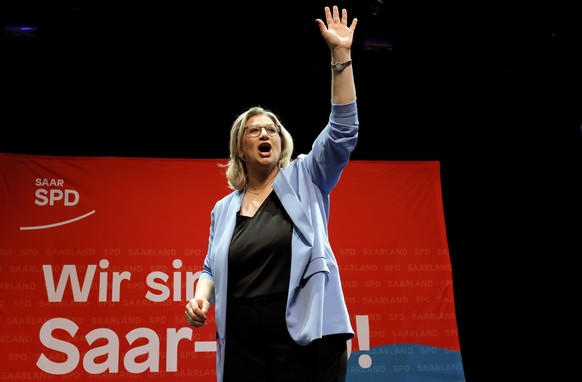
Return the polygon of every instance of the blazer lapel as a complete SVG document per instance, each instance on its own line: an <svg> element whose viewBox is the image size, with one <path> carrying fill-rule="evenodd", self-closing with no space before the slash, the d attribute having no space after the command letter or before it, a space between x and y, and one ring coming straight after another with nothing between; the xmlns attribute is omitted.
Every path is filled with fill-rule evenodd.
<svg viewBox="0 0 582 382"><path fill-rule="evenodd" d="M305 240L312 247L314 240L314 234L313 229L309 215L305 211L297 195L289 182L285 176L279 176L273 184L273 188L275 191L285 209L291 218L296 228L305 239Z"/></svg>

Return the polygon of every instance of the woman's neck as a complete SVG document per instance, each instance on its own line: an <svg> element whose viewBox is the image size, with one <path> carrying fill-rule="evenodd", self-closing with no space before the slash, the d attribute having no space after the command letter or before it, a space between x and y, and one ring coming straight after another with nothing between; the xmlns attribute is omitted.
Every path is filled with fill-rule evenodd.
<svg viewBox="0 0 582 382"><path fill-rule="evenodd" d="M276 168L269 173L257 175L253 177L249 175L249 179L246 187L246 191L252 194L259 195L269 187L272 183L276 177L280 169Z"/></svg>

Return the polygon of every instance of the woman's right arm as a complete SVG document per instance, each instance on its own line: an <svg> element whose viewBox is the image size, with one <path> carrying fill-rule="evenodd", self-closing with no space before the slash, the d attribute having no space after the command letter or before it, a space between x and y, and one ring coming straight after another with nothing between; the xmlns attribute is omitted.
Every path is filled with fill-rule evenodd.
<svg viewBox="0 0 582 382"><path fill-rule="evenodd" d="M211 213L211 220L208 244L208 251L203 264L203 270L197 281L194 296L186 305L185 312L186 321L192 326L196 328L202 327L207 324L207 314L210 308L214 303L214 281L212 273L212 248L215 232L215 219L218 206L217 202Z"/></svg>
<svg viewBox="0 0 582 382"><path fill-rule="evenodd" d="M210 299L214 292L214 282L210 279L198 279L196 287L195 296L187 304L185 310L185 316L187 321L192 327L199 328L205 326L207 323L207 314L211 306Z"/></svg>

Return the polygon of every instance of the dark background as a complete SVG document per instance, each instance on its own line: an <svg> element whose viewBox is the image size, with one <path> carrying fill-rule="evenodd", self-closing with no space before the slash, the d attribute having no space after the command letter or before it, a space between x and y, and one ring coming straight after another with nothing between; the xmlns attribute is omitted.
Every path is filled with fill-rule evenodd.
<svg viewBox="0 0 582 382"><path fill-rule="evenodd" d="M580 199L582 100L582 34L579 13L568 2L548 1L511 4L507 2L453 3L406 1L353 0L336 2L359 20L352 55L357 86L361 127L360 140L352 158L358 160L439 160L462 354L467 381L555 381L576 372L580 365L579 262L581 251ZM206 158L227 158L230 123L246 108L256 103L274 110L294 136L297 153L306 152L329 115L329 53L314 22L329 1L202 2L170 1L149 2L0 0L0 95L0 152L47 155ZM15 32L17 26L36 26L36 32Z"/></svg>

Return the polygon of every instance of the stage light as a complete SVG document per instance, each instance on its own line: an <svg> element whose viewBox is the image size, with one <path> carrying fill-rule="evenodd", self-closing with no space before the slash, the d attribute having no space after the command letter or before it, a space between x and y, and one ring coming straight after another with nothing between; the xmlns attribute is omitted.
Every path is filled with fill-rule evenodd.
<svg viewBox="0 0 582 382"><path fill-rule="evenodd" d="M37 33L38 29L35 25L5 25L4 28L4 32L6 36L11 37L27 37L25 38L37 37Z"/></svg>

